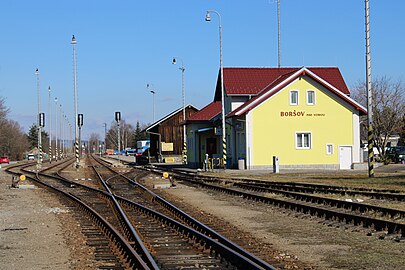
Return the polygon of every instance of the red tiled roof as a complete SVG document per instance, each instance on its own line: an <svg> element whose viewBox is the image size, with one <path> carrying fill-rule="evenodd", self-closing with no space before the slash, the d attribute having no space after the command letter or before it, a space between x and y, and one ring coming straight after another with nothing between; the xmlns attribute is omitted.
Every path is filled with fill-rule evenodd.
<svg viewBox="0 0 405 270"><path fill-rule="evenodd" d="M339 80L336 76L337 76L336 70L332 72L328 72L328 70L322 70L321 72L315 73L317 69L324 69L322 68L312 68L316 70L312 70L309 68L301 68L296 72L288 74L283 75L276 79L271 84L267 86L260 92L254 97L233 111L226 116L240 115L246 113L268 98L272 95L281 90L284 86L300 76L307 75L322 84L333 93L341 98L357 109L363 115L367 114L366 109L352 99L344 92L341 90L332 84L340 81ZM324 79L326 77L335 78L335 81L331 82ZM319 75L320 73L324 75L324 78Z"/></svg>
<svg viewBox="0 0 405 270"><path fill-rule="evenodd" d="M289 74L293 73L301 69L301 67L277 68L250 68L228 67L223 69L224 75L224 86L227 95L256 95L265 88ZM327 82L345 94L349 95L350 93L338 68L336 67L309 67L308 69ZM217 92L219 87L220 82L218 79Z"/></svg>
<svg viewBox="0 0 405 270"><path fill-rule="evenodd" d="M220 114L221 110L221 103L220 101L216 101L209 104L196 113L189 117L186 122L191 121L208 121L212 119L219 114Z"/></svg>

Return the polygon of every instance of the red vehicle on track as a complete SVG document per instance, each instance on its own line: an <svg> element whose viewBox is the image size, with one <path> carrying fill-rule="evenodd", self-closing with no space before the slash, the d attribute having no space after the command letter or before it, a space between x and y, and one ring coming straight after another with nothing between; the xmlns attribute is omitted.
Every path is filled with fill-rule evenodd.
<svg viewBox="0 0 405 270"><path fill-rule="evenodd" d="M9 158L5 156L1 156L3 157L0 157L0 165L1 163L5 163L9 164L10 162Z"/></svg>

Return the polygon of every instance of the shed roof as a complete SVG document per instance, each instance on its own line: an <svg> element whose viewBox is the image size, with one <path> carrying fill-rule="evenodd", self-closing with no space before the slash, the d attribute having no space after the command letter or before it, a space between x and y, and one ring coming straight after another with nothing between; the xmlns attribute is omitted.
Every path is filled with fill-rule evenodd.
<svg viewBox="0 0 405 270"><path fill-rule="evenodd" d="M153 123L147 127L142 131L144 131L148 132L149 131L175 115L183 110L183 107L182 107L178 109L165 116L157 121ZM187 109L193 109L197 111L198 111L198 108L190 104L189 104L184 107Z"/></svg>
<svg viewBox="0 0 405 270"><path fill-rule="evenodd" d="M196 113L189 117L186 122L193 121L209 121L211 120L221 112L221 101L214 101L209 104Z"/></svg>

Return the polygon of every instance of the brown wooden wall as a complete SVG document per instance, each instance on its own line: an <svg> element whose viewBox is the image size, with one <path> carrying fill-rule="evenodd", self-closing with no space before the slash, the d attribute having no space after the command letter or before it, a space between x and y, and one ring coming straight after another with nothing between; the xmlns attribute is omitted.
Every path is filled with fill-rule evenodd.
<svg viewBox="0 0 405 270"><path fill-rule="evenodd" d="M173 152L162 152L163 155L168 154L181 155L183 148L183 125L180 124L183 122L183 112L182 110L168 119L167 119L157 126L150 130L153 132L160 133L161 135L161 141L168 143L173 143ZM150 138L151 140L151 154L156 148L152 146L157 146L158 143L152 142L158 140L158 136L151 134ZM186 119L198 111L192 107L186 107Z"/></svg>

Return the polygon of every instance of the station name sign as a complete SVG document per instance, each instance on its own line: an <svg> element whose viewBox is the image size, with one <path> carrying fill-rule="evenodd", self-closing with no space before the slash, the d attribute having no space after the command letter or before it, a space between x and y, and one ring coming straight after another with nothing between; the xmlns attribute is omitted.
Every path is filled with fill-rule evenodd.
<svg viewBox="0 0 405 270"><path fill-rule="evenodd" d="M301 117L305 116L310 117L323 117L327 115L324 113L307 113L304 111L298 111L294 110L292 111L281 111L280 113L280 117Z"/></svg>

